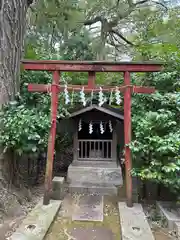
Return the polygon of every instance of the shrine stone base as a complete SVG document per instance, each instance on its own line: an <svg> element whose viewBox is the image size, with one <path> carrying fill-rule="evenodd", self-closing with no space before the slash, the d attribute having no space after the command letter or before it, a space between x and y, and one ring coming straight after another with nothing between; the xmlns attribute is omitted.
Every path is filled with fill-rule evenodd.
<svg viewBox="0 0 180 240"><path fill-rule="evenodd" d="M85 193L96 193L104 195L108 195L117 194L117 187L115 186L121 186L123 185L123 181L121 168L119 165L118 167L116 163L111 162L79 161L73 161L73 163L69 166L68 171L69 190L70 192Z"/></svg>

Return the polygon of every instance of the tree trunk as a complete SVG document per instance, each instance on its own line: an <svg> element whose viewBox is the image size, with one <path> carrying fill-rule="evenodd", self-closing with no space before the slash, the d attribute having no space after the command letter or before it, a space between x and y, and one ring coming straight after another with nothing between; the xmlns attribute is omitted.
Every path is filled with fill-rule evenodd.
<svg viewBox="0 0 180 240"><path fill-rule="evenodd" d="M0 106L5 103L14 99L15 95L19 90L19 84L20 62L22 54L24 37L25 31L26 19L26 15L28 7L33 1L27 0L0 0Z"/></svg>
<svg viewBox="0 0 180 240"><path fill-rule="evenodd" d="M19 90L20 61L21 59L23 47L26 23L26 14L29 6L34 0L0 0L0 108L9 101L12 101ZM7 160L6 162L11 161L11 155L5 156L9 154L4 155L0 145L0 179L4 179L3 178L4 167L3 160Z"/></svg>
<svg viewBox="0 0 180 240"><path fill-rule="evenodd" d="M106 22L102 22L101 29L100 44L98 53L97 54L97 59L98 61L102 61L106 59L106 47L107 35L107 31L106 27L107 23Z"/></svg>
<svg viewBox="0 0 180 240"><path fill-rule="evenodd" d="M0 108L9 101L14 100L15 95L19 90L19 86L20 62L22 54L24 37L25 31L26 19L26 15L28 7L34 0L0 0ZM7 181L5 181L5 173L9 173L8 168L8 164L12 163L13 159L13 152L7 153L4 155L0 147L0 194L1 198L0 200L0 204L7 212L14 207L14 209L18 208L19 206L17 199L17 196L15 197L8 188ZM11 168L12 170L12 165L9 165ZM10 178L9 174L7 177ZM6 201L3 200L6 199Z"/></svg>

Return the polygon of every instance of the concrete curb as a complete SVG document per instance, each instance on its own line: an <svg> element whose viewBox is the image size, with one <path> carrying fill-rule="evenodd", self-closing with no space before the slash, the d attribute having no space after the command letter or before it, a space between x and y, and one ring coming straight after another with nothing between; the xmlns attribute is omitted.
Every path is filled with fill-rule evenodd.
<svg viewBox="0 0 180 240"><path fill-rule="evenodd" d="M9 240L43 240L48 230L56 215L59 210L62 201L51 200L49 205L43 205L42 201L36 205L36 206L28 215L17 230L12 235Z"/></svg>
<svg viewBox="0 0 180 240"><path fill-rule="evenodd" d="M175 222L180 222L180 218L178 217L176 209L173 210L175 211L170 211L171 206L175 206L175 203L171 202L167 202L159 201L160 202L156 202L156 204L161 216L166 219L168 229L170 230L168 231L172 231L175 230Z"/></svg>

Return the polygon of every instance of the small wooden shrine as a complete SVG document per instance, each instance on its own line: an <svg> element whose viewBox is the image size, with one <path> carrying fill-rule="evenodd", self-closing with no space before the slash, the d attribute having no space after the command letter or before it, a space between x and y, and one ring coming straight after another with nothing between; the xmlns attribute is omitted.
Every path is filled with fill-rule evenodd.
<svg viewBox="0 0 180 240"><path fill-rule="evenodd" d="M94 185L98 193L109 194L117 193L115 186L119 186L123 184L122 172L119 160L123 153L124 145L124 117L120 110L112 107L106 104L100 106L97 104L92 104L89 106L74 110L69 117L74 125L73 142L73 160L68 169L68 179L71 183L70 187L74 190L83 190L87 189L88 191L92 190L90 186ZM120 155L117 151L117 145L120 145ZM108 187L108 191L104 186ZM99 188L96 186L102 186Z"/></svg>
<svg viewBox="0 0 180 240"><path fill-rule="evenodd" d="M96 104L91 105L84 108L77 109L71 113L70 117L73 121L74 125L73 150L74 149L73 157L73 161L104 161L117 162L118 155L117 154L117 144L122 143L121 149L123 149L124 133L123 128L123 124L124 116L120 113L119 109L114 108L107 105L105 106L100 106Z"/></svg>

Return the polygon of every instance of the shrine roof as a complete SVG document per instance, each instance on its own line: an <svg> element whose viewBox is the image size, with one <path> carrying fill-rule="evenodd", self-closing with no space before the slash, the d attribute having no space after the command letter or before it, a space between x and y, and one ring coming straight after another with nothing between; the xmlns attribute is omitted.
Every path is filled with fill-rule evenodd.
<svg viewBox="0 0 180 240"><path fill-rule="evenodd" d="M100 106L96 104L92 104L92 105L85 107L82 108L82 107L74 109L70 112L70 114L69 118L77 117L78 116L84 113L91 111L96 110L111 116L116 118L120 120L124 120L124 118L123 114L121 110L110 106L108 104L101 106Z"/></svg>

